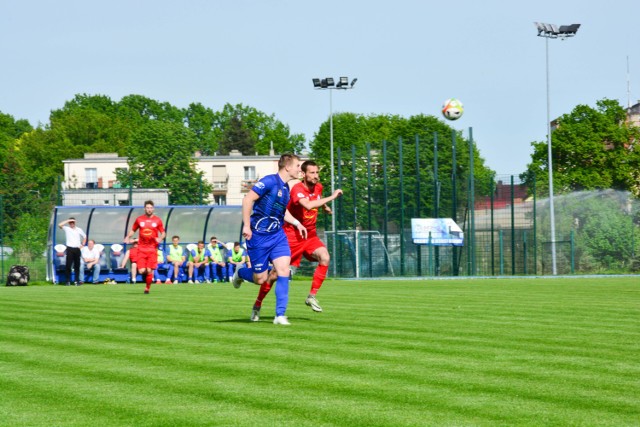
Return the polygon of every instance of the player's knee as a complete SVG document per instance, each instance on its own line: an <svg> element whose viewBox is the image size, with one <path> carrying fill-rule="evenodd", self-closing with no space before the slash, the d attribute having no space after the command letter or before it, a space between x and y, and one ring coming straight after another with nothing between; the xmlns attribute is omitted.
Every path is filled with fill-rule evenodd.
<svg viewBox="0 0 640 427"><path fill-rule="evenodd" d="M330 261L330 256L328 251L326 250L322 250L316 253L319 264L324 265L329 265Z"/></svg>

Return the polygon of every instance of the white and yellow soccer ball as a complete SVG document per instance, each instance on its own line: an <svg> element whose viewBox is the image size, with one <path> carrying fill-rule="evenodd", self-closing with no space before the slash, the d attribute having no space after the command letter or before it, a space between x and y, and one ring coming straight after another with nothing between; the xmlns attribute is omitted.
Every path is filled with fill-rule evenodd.
<svg viewBox="0 0 640 427"><path fill-rule="evenodd" d="M454 98L451 98L446 100L443 104L442 109L442 113L444 117L448 120L457 120L463 115L464 111L464 107L462 103L458 99Z"/></svg>

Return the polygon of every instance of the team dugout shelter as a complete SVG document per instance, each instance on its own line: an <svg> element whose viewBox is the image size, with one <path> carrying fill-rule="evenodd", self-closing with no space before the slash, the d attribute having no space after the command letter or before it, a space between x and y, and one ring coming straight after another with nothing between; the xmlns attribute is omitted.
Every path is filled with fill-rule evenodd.
<svg viewBox="0 0 640 427"><path fill-rule="evenodd" d="M128 268L120 269L119 264L130 245L124 243L124 238L131 229L133 223L137 217L144 214L144 206L56 206L52 212L49 226L47 250L47 280L55 284L67 282L65 270L66 260L66 233L58 227L59 223L71 217L76 218L76 225L86 233L88 239L93 239L102 251L100 281L109 279L118 282L127 282L130 275ZM207 245L212 236L225 243L241 242L242 224L241 206L155 206L155 213L163 222L167 235L159 247L164 251L171 243L172 236L179 235L181 246L185 247L203 240Z"/></svg>

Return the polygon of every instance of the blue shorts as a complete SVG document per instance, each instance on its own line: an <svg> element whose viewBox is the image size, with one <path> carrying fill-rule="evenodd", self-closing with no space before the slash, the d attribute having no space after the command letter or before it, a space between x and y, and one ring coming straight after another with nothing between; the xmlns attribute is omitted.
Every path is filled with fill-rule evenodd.
<svg viewBox="0 0 640 427"><path fill-rule="evenodd" d="M269 262L282 257L290 257L291 254L287 238L283 230L281 229L274 233L260 233L253 231L251 239L246 241L248 254L251 262L253 272L257 274L266 271L269 266Z"/></svg>

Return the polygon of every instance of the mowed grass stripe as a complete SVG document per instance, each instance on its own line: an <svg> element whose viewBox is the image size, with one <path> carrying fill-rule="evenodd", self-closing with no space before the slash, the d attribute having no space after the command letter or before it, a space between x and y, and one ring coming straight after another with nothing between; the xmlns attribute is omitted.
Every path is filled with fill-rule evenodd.
<svg viewBox="0 0 640 427"><path fill-rule="evenodd" d="M153 287L151 301L137 295L141 288L89 287L60 292L58 322L75 310L82 327L62 323L62 329L45 331L61 341L56 360L67 352L93 368L79 376L99 389L104 387L95 375L106 365L119 374L114 383L127 385L126 378L137 378L137 383L148 385L146 393L157 400L152 390L158 389L173 397L159 402L171 411L173 420L209 420L233 420L238 425L249 425L262 417L291 425L309 425L307 411L313 411L324 423L340 425L395 425L512 423L535 423L540 420L602 420L606 424L625 423L629 415L638 414L627 404L637 387L621 393L620 388L630 387L628 374L618 388L610 373L593 372L587 362L612 357L606 352L580 354L582 342L572 336L569 347L552 348L550 352L535 352L545 346L544 327L562 331L562 326L548 320L549 308L541 314L519 300L524 296L531 300L541 291L522 282L504 296L505 286L478 286L482 281L470 283L450 282L444 284L400 282L362 284L330 281L321 293L327 312L317 316L302 305L309 284L293 284L290 312L293 328L277 328L267 322L251 324L245 320L258 288L235 290L229 288ZM492 325L482 321L470 322L463 310L451 308L451 302L473 305L476 313L495 321L496 301L507 305L511 297L515 309L513 326ZM233 408L221 418L214 417L200 405L210 399L213 407L225 401L244 415L235 419ZM544 360L555 352L565 355L574 349L585 361L570 369L572 354L565 363ZM219 386L226 385L229 394L212 393L207 387L183 378L205 378ZM252 399L241 393L248 387L260 396L275 393L292 402ZM515 339L511 334L527 332L536 339L530 342ZM147 351L153 354L150 370L140 357ZM596 384L610 384L594 397L589 394ZM186 404L175 405L175 394L190 396ZM21 317L16 328L29 331L28 318ZM38 337L38 326L47 320L35 319L32 331ZM509 318L509 310L502 308L496 319ZM486 299L487 312L483 312L478 293ZM568 307L578 313L585 300ZM33 352L41 352L47 341L33 346ZM416 306L409 314L402 306L405 302ZM574 320L571 313L560 312L562 319ZM94 352L105 353L104 360L90 356ZM271 299L266 304L263 312L273 311ZM127 396L128 386L114 387ZM51 310L43 310L43 318L52 317ZM38 299L29 298L29 306L38 305ZM12 315L3 310L5 325ZM70 374L82 367L71 363ZM173 385L178 380L189 386L183 388ZM608 343L608 350L618 351L614 343ZM566 345L567 337L557 341L556 345ZM26 346L29 338L15 344ZM427 306L434 310L417 313ZM113 366L113 358L123 363Z"/></svg>

